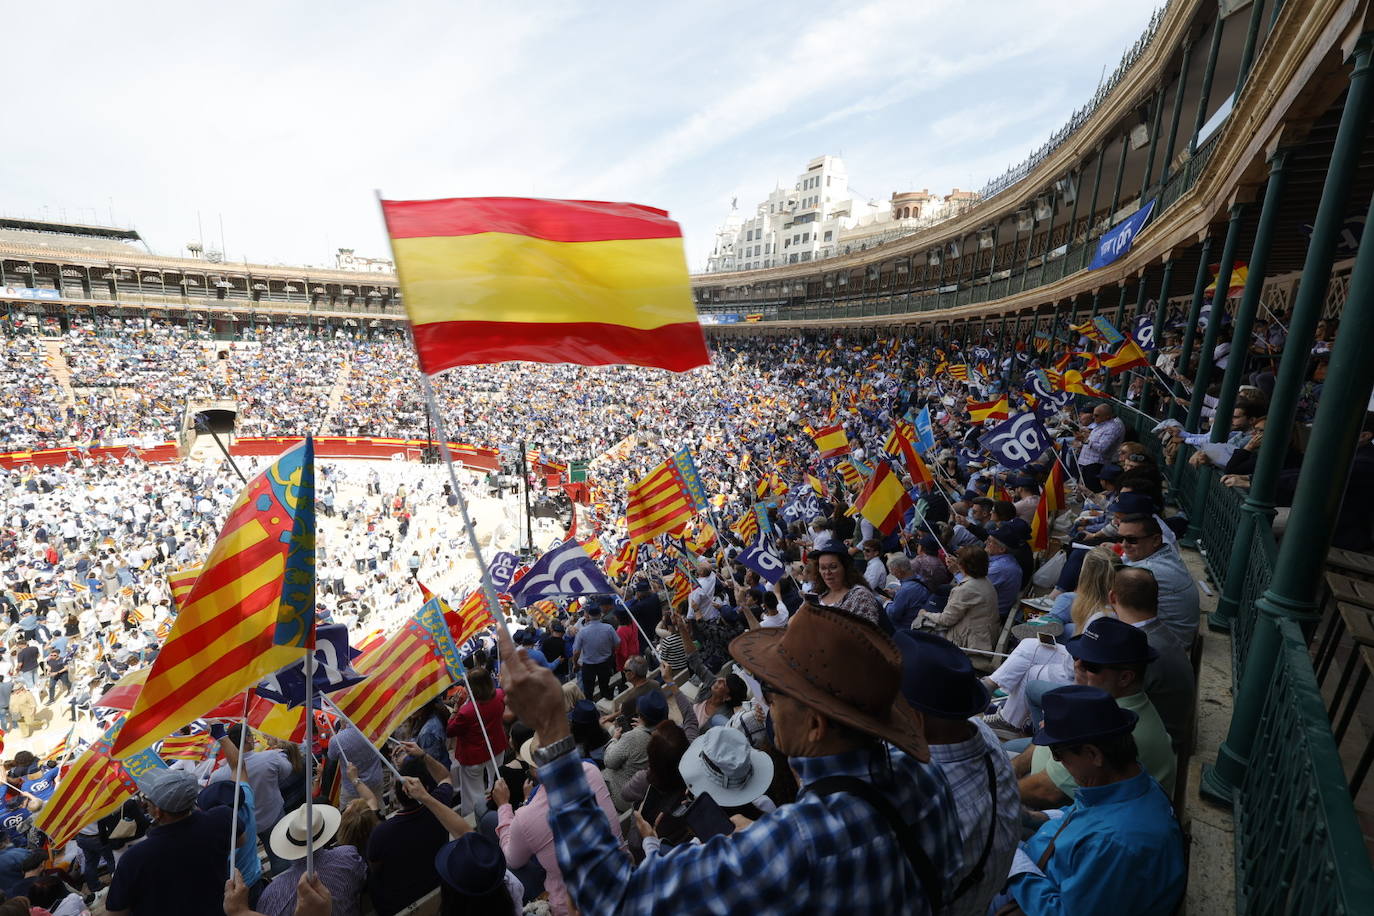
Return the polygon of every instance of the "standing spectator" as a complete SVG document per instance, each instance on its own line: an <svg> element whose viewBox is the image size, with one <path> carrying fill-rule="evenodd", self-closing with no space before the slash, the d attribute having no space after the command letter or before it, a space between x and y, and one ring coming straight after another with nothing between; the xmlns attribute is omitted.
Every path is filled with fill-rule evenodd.
<svg viewBox="0 0 1374 916"><path fill-rule="evenodd" d="M504 691L495 687L490 673L484 668L476 667L467 672L472 694L470 699L454 712L448 723L447 734L454 739L454 754L458 771L461 797L459 811L465 816L476 813L479 817L486 809L487 777L501 761L508 746L503 720L505 708Z"/></svg>
<svg viewBox="0 0 1374 916"><path fill-rule="evenodd" d="M256 832L266 847L270 832L282 815L284 803L280 787L293 773L290 761L283 752L277 749L254 751L254 737L252 731L246 724L241 723L225 729L221 726L212 727L212 733L217 738L224 757L224 763L211 774L210 782L233 780L237 771L239 755L243 754L243 777L253 791ZM273 862L274 872L286 864L274 858L269 848L269 857Z"/></svg>
<svg viewBox="0 0 1374 916"><path fill-rule="evenodd" d="M155 768L136 780L154 825L143 840L131 846L118 861L104 905L109 916L220 916L223 912L223 888L228 872L231 813L227 807L201 812L195 806L199 786L191 772Z"/></svg>
<svg viewBox="0 0 1374 916"><path fill-rule="evenodd" d="M586 608L587 620L578 631L574 639L572 650L573 667L582 669L582 685L585 696L592 700L612 698L610 684L613 655L621 640L613 627L601 620L601 608L594 604Z"/></svg>
<svg viewBox="0 0 1374 916"><path fill-rule="evenodd" d="M1075 434L1081 443L1078 459L1078 466L1086 486L1094 492L1101 492L1102 487L1097 474L1114 456L1125 435L1125 427L1121 420L1115 416L1115 409L1109 403L1101 402L1093 409L1092 416L1093 423L1089 429L1081 429Z"/></svg>

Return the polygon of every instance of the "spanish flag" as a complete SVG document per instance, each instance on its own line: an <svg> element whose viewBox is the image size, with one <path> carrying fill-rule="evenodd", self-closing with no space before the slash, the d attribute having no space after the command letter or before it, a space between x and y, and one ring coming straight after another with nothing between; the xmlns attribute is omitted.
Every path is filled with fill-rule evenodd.
<svg viewBox="0 0 1374 916"><path fill-rule="evenodd" d="M886 535L893 533L900 525L903 515L915 505L889 464L884 461L878 463L876 471L855 501L854 509Z"/></svg>
<svg viewBox="0 0 1374 916"><path fill-rule="evenodd" d="M308 437L247 484L235 502L202 571L189 593L124 725L113 740L112 756L122 759L150 748L155 742L186 725L223 700L242 691L278 669L300 660L315 636L315 541L313 440Z"/></svg>
<svg viewBox="0 0 1374 916"><path fill-rule="evenodd" d="M1010 415L1009 401L1005 395L996 400L985 402L980 402L969 399L967 403L967 408L973 422L980 423L988 419L999 420L1007 420Z"/></svg>
<svg viewBox="0 0 1374 916"><path fill-rule="evenodd" d="M1117 351L1103 360L1102 364L1108 371L1109 375L1116 375L1135 367L1148 365L1148 358L1144 351L1138 346L1134 340L1128 337Z"/></svg>
<svg viewBox="0 0 1374 916"><path fill-rule="evenodd" d="M816 429L812 436L813 440L823 459L835 458L848 454L850 450L846 432L843 426L837 424Z"/></svg>
<svg viewBox="0 0 1374 916"><path fill-rule="evenodd" d="M422 371L432 375L454 366L515 361L596 365L621 363L683 371L710 362L693 302L679 225L662 210L627 203L511 198L472 198L381 202Z"/></svg>
<svg viewBox="0 0 1374 916"><path fill-rule="evenodd" d="M1062 390L1070 393L1094 397L1108 397L1107 393L1094 387L1086 381L1082 372L1078 370L1067 370L1062 373L1061 383Z"/></svg>
<svg viewBox="0 0 1374 916"><path fill-rule="evenodd" d="M1067 506L1063 466L1057 459L1051 469L1042 491L1032 523L1031 542L1032 549L1038 552L1048 548L1050 538L1049 534L1054 515Z"/></svg>

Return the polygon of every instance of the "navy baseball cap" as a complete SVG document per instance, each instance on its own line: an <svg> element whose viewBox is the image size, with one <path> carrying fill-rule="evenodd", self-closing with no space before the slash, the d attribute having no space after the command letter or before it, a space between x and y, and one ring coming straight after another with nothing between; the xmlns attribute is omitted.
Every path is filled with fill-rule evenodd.
<svg viewBox="0 0 1374 916"><path fill-rule="evenodd" d="M1109 512L1127 515L1154 515L1156 508L1154 502L1150 497L1142 493L1130 492L1124 492L1117 495L1107 508Z"/></svg>
<svg viewBox="0 0 1374 916"><path fill-rule="evenodd" d="M1122 665L1147 664L1157 659L1159 654L1149 643L1146 635L1141 629L1115 618L1101 617L1091 622L1082 633L1068 641L1067 648L1071 656L1082 661L1104 665Z"/></svg>

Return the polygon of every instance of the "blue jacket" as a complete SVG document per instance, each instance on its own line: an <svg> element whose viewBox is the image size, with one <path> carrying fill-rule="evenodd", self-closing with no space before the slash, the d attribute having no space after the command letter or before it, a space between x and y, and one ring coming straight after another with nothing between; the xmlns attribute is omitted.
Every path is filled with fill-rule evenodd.
<svg viewBox="0 0 1374 916"><path fill-rule="evenodd" d="M886 606L886 612L896 630L908 630L918 613L930 598L931 592L917 576L902 581L893 598Z"/></svg>
<svg viewBox="0 0 1374 916"><path fill-rule="evenodd" d="M1022 847L1025 857L1018 856L1007 888L1027 916L1091 913L1130 916L1173 912L1183 892L1185 879L1182 835L1169 801L1157 782L1143 770L1136 777L1104 786L1079 788L1073 805L1063 809L1064 817L1047 821ZM1037 863L1053 841L1054 849L1041 874L1034 870L1017 873L1020 866Z"/></svg>

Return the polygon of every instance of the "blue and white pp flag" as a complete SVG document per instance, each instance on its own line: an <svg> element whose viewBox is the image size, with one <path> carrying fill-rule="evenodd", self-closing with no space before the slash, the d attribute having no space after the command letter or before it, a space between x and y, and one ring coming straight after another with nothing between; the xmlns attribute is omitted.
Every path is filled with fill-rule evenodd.
<svg viewBox="0 0 1374 916"><path fill-rule="evenodd" d="M1156 349L1154 321L1153 315L1145 314L1137 317L1131 329L1131 335L1142 350L1151 351Z"/></svg>
<svg viewBox="0 0 1374 916"><path fill-rule="evenodd" d="M575 540L570 539L547 552L531 567L529 572L510 588L510 594L517 607L528 607L538 600L615 593L615 589L602 571Z"/></svg>
<svg viewBox="0 0 1374 916"><path fill-rule="evenodd" d="M1052 444L1052 439L1034 413L1020 413L986 431L980 439L981 446L996 458L999 463L1008 468L1015 469L1023 468L1041 456Z"/></svg>
<svg viewBox="0 0 1374 916"><path fill-rule="evenodd" d="M771 584L775 584L781 580L786 573L785 561L773 546L771 540L761 537L739 554L738 559L741 564L752 570Z"/></svg>
<svg viewBox="0 0 1374 916"><path fill-rule="evenodd" d="M313 691L316 697L352 686L367 678L351 666L351 661L358 653L349 646L347 627L340 623L317 626L313 671ZM305 661L304 659L278 671L258 684L256 691L261 697L293 707L303 705L305 701Z"/></svg>
<svg viewBox="0 0 1374 916"><path fill-rule="evenodd" d="M498 553L490 560L488 569L493 586L497 592L504 592L510 584L519 563L518 557L512 553L503 551Z"/></svg>

